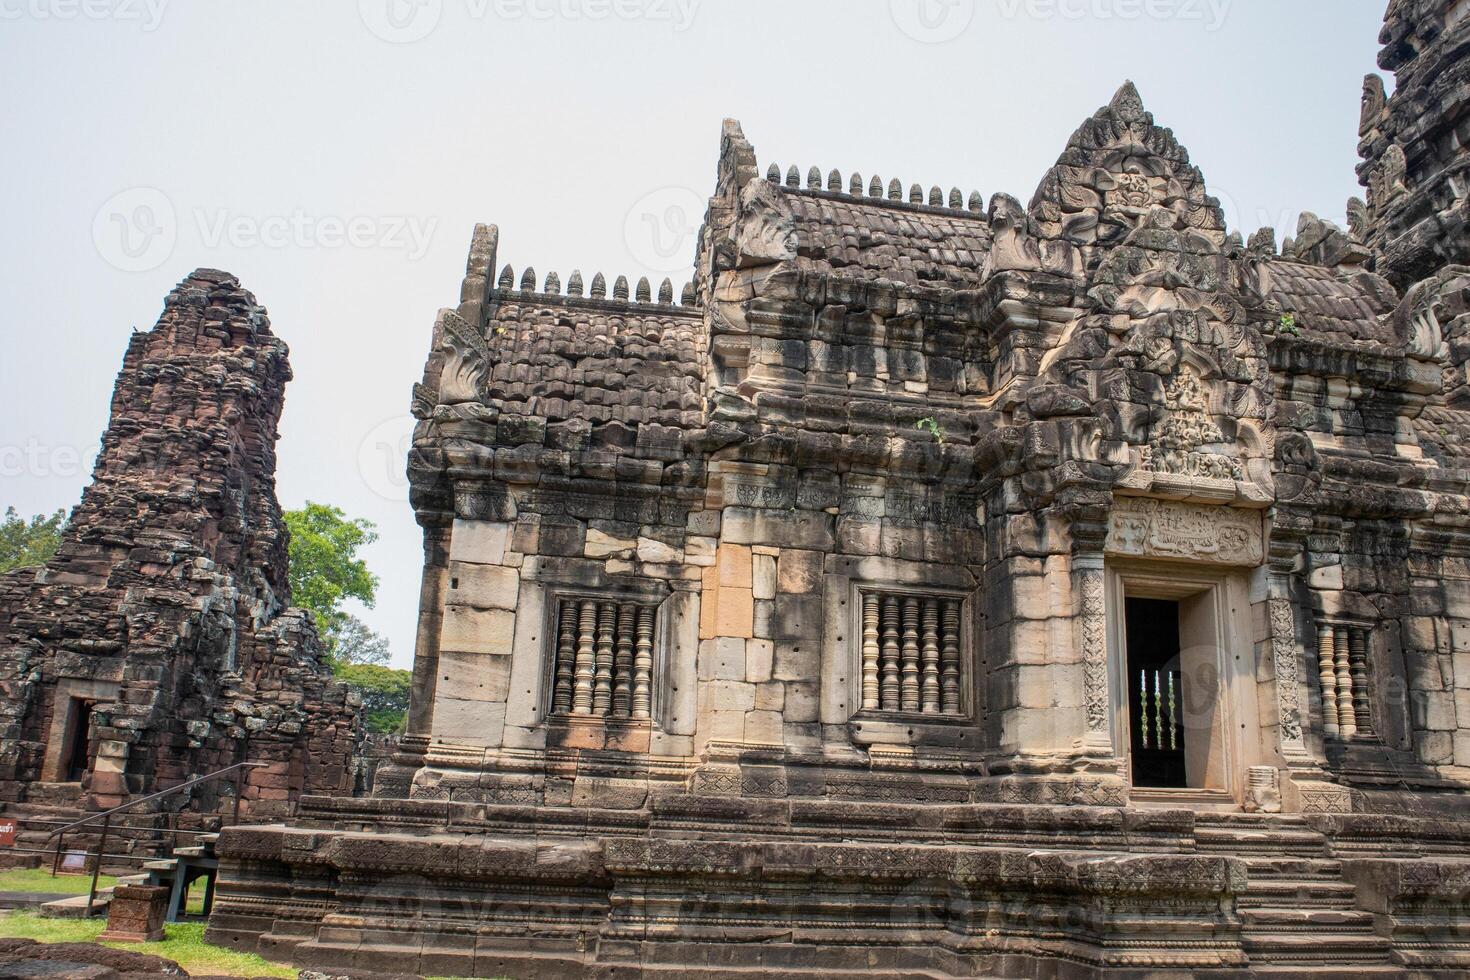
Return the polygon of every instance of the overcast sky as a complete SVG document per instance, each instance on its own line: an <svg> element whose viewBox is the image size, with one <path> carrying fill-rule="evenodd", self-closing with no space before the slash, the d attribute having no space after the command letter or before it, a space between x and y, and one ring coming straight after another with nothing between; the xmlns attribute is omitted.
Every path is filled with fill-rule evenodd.
<svg viewBox="0 0 1470 980"><path fill-rule="evenodd" d="M1353 193L1361 78L1374 67L1384 0L235 0L0 0L1 155L0 200L0 503L31 513L72 506L81 495L107 414L111 387L131 329L151 327L170 288L196 266L225 268L256 293L289 346L296 379L288 389L277 483L284 506L327 501L377 523L382 537L366 554L382 581L378 606L363 617L390 639L396 664L411 662L421 552L402 474L411 384L419 378L436 309L455 304L473 223L501 226L501 261L546 272L688 278L703 201L712 190L722 117L739 117L761 160L904 181L1028 197L1073 130L1131 77L1161 123L1172 127L1223 202L1232 228L1292 230L1302 209L1340 220Z"/></svg>

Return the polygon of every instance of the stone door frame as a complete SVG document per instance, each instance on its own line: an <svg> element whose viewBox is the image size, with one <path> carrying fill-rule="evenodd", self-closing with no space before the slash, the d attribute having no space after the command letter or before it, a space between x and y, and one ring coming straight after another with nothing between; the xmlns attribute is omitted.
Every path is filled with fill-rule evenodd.
<svg viewBox="0 0 1470 980"><path fill-rule="evenodd" d="M57 681L53 695L51 719L47 731L47 742L41 777L41 782L65 782L67 758L76 720L75 706L81 701L100 703L114 701L119 693L121 685L116 681L76 678L62 678Z"/></svg>
<svg viewBox="0 0 1470 980"><path fill-rule="evenodd" d="M1133 788L1133 799L1188 804L1238 805L1244 801L1246 771L1253 762L1249 738L1258 731L1248 569L1200 566L1175 562L1109 558L1104 566L1109 670L1110 733L1115 757L1127 763L1131 748L1128 689L1125 600L1129 598L1163 599L1181 602L1181 647L1207 655L1216 675L1216 711L1210 727L1212 750L1208 755L1211 785L1169 789Z"/></svg>

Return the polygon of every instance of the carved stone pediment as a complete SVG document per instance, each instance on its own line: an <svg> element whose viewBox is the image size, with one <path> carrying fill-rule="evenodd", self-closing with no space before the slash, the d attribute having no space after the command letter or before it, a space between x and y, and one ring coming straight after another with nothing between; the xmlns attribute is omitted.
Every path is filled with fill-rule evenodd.
<svg viewBox="0 0 1470 980"><path fill-rule="evenodd" d="M1105 552L1118 556L1190 560L1213 564L1252 567L1260 565L1265 557L1263 511L1210 506L1138 497L1117 497L1110 517Z"/></svg>

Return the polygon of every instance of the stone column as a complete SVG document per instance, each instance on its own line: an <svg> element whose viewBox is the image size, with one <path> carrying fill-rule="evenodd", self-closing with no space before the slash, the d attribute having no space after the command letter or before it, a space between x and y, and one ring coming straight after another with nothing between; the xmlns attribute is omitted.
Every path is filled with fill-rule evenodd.
<svg viewBox="0 0 1470 980"><path fill-rule="evenodd" d="M1291 597L1292 575L1301 552L1300 532L1289 535L1284 520L1279 519L1268 546L1267 607L1278 719L1280 750L1287 762L1301 763L1309 760L1303 727L1304 703L1302 663L1306 647L1298 635L1295 611ZM1312 645L1315 650L1316 640L1313 636Z"/></svg>
<svg viewBox="0 0 1470 980"><path fill-rule="evenodd" d="M1073 585L1076 607L1075 634L1083 669L1085 727L1082 736L1082 746L1087 755L1116 756L1113 738L1116 709L1112 688L1109 658L1104 550L1107 536L1107 514L1100 508L1086 507L1074 516L1071 524Z"/></svg>
<svg viewBox="0 0 1470 980"><path fill-rule="evenodd" d="M420 607L416 637L410 706L407 720L405 741L427 742L432 730L442 622L447 584L452 525L446 516L445 522L424 523L424 565L421 582Z"/></svg>

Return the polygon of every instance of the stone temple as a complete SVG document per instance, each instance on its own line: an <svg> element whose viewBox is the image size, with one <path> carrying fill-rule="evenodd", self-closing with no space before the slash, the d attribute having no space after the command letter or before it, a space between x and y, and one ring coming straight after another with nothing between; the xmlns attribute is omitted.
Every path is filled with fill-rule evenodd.
<svg viewBox="0 0 1470 980"><path fill-rule="evenodd" d="M199 818L236 812L249 819L285 817L302 793L351 794L357 781L357 753L363 737L357 697L332 679L310 616L288 606L287 533L275 493L275 446L289 368L286 344L273 335L264 308L228 273L200 268L171 291L156 327L131 335L91 484L73 511L56 555L46 565L0 574L0 796L10 817L115 806L244 761L257 765L241 774L150 806Z"/></svg>
<svg viewBox="0 0 1470 980"><path fill-rule="evenodd" d="M727 122L690 288L501 271L497 229L477 228L458 306L440 312L413 410L419 422L408 465L425 554L410 731L369 801L307 797L292 824L230 830L220 843L228 865L211 935L279 958L473 976L1224 977L1264 974L1463 976L1470 967L1470 269L1470 3L1393 0L1380 59L1398 86L1369 78L1362 115L1362 183L1346 229L1309 215L1279 250L1274 232L1233 233L1185 150L1127 84L1075 132L1029 202L761 162L737 123Z"/></svg>

